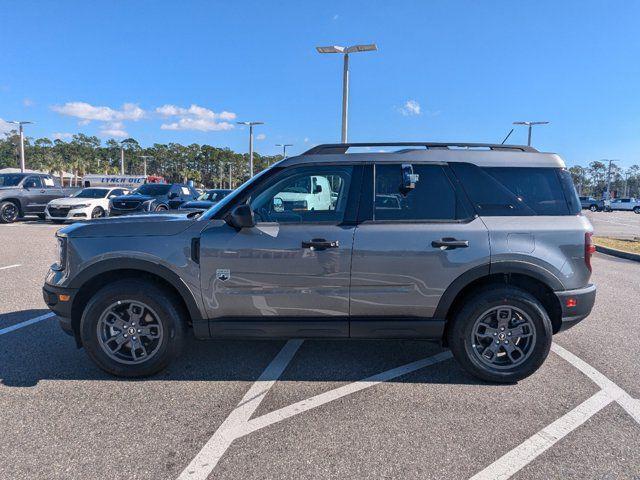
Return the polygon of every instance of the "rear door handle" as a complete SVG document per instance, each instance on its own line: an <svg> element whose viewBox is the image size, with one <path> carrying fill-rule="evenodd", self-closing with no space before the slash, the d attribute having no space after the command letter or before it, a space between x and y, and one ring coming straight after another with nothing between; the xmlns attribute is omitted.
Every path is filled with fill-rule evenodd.
<svg viewBox="0 0 640 480"><path fill-rule="evenodd" d="M468 248L469 244L468 240L458 240L454 238L450 237L445 237L439 240L435 240L431 242L431 246L435 248L440 248L444 250L454 249L459 248Z"/></svg>
<svg viewBox="0 0 640 480"><path fill-rule="evenodd" d="M321 238L317 238L310 241L302 241L302 248L307 248L313 250L324 250L330 248L339 248L339 241L328 241Z"/></svg>

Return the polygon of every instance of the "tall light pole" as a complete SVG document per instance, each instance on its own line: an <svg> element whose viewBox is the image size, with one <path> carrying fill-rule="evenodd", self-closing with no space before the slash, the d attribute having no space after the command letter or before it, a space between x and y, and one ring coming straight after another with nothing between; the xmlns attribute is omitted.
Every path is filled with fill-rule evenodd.
<svg viewBox="0 0 640 480"><path fill-rule="evenodd" d="M25 172L25 161L24 140L24 136L23 125L28 124L34 123L30 121L11 121L7 123L15 124L19 126L20 148L20 166L21 172Z"/></svg>
<svg viewBox="0 0 640 480"><path fill-rule="evenodd" d="M513 122L514 125L524 125L528 126L528 141L526 145L531 146L532 131L532 127L535 125L545 125L551 123L547 121L516 121L518 122Z"/></svg>
<svg viewBox="0 0 640 480"><path fill-rule="evenodd" d="M154 157L150 155L140 155L140 159L141 157L144 161L144 168L143 173L146 178L147 175L147 159L153 159Z"/></svg>
<svg viewBox="0 0 640 480"><path fill-rule="evenodd" d="M347 140L348 120L348 106L349 84L349 54L353 53L371 51L377 51L377 47L376 44L367 44L365 45L355 45L347 47L339 46L332 46L316 47L317 51L322 54L335 53L343 54L343 85L342 108L342 121L341 142L346 144Z"/></svg>
<svg viewBox="0 0 640 480"><path fill-rule="evenodd" d="M612 163L615 162L620 161L616 159L603 159L604 162L608 162L607 179L606 196L605 200L611 200L611 192L610 188L611 184L611 173Z"/></svg>
<svg viewBox="0 0 640 480"><path fill-rule="evenodd" d="M283 149L283 159L286 159L286 151L287 147L293 146L293 144L276 144L275 146L284 148Z"/></svg>
<svg viewBox="0 0 640 480"><path fill-rule="evenodd" d="M124 140L120 142L121 154L120 164L121 164L120 168L121 172L121 176L124 176L124 146L123 144Z"/></svg>
<svg viewBox="0 0 640 480"><path fill-rule="evenodd" d="M249 169L250 177L252 177L254 169L253 156L253 127L256 125L261 125L265 122L256 121L252 122L244 122L237 122L237 124L245 125L249 126L249 130L250 134L249 139Z"/></svg>
<svg viewBox="0 0 640 480"><path fill-rule="evenodd" d="M232 189L232 165L230 164L228 165L229 185L229 189Z"/></svg>

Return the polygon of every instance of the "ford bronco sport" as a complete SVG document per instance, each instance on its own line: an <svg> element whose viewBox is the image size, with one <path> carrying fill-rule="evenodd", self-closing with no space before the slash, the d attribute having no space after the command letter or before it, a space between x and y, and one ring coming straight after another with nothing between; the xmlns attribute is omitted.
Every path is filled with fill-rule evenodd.
<svg viewBox="0 0 640 480"><path fill-rule="evenodd" d="M589 314L595 301L595 286L591 284L592 227L582 210L570 176L561 157L523 146L471 144L398 143L394 144L338 144L317 146L304 154L282 160L254 177L203 214L143 215L104 219L68 226L58 231L59 260L50 269L44 287L44 300L60 318L61 325L102 369L115 375L134 377L155 374L179 354L187 328L198 338L244 337L277 338L414 338L438 340L450 348L464 369L483 380L512 383L538 370L549 352L552 335L577 323ZM386 153L348 153L352 147L401 146L399 150Z"/></svg>

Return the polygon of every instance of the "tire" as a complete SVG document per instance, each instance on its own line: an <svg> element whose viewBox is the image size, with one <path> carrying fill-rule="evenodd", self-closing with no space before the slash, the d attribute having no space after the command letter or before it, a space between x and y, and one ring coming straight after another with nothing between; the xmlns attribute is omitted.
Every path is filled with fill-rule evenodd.
<svg viewBox="0 0 640 480"><path fill-rule="evenodd" d="M41 220L46 220L46 216L43 212L43 214L37 214L37 217Z"/></svg>
<svg viewBox="0 0 640 480"><path fill-rule="evenodd" d="M13 202L9 201L0 202L0 223L13 223L19 218L20 214L19 206Z"/></svg>
<svg viewBox="0 0 640 480"><path fill-rule="evenodd" d="M155 209L156 212L159 212L168 211L168 207L164 205L158 205Z"/></svg>
<svg viewBox="0 0 640 480"><path fill-rule="evenodd" d="M589 210L593 212L597 212L598 210L598 209L597 205L594 204L589 207Z"/></svg>
<svg viewBox="0 0 640 480"><path fill-rule="evenodd" d="M547 313L539 301L529 293L516 287L496 286L482 290L468 298L452 320L452 324L448 331L448 342L455 358L466 371L483 380L500 383L512 383L528 377L540 367L548 355L552 340L552 325ZM525 318L525 323L501 331L498 322L495 329L484 328L477 323L488 324L494 317L491 313L485 317L486 312L498 311L495 320L501 313L510 317L509 326ZM516 357L518 348L524 353L514 362L507 352L508 347ZM491 361L487 357L494 349L497 353L492 355ZM481 338L475 335L481 330ZM516 336L518 332L524 334L520 337ZM530 334L525 338L525 331Z"/></svg>
<svg viewBox="0 0 640 480"><path fill-rule="evenodd" d="M63 220L51 219L52 223L57 224L64 224L65 222L65 220Z"/></svg>
<svg viewBox="0 0 640 480"><path fill-rule="evenodd" d="M186 322L184 313L175 306L180 304L174 293L150 282L136 279L125 279L107 285L94 294L84 309L80 324L80 335L82 344L90 357L102 370L119 377L142 377L155 374L166 368L172 360L180 354L182 347ZM149 336L145 337L139 329L146 330ZM134 339L139 347L134 348ZM119 318L111 313L116 312ZM136 318L140 321L135 325ZM150 318L152 323L146 323Z"/></svg>
<svg viewBox="0 0 640 480"><path fill-rule="evenodd" d="M105 217L105 210L98 206L93 209L91 213L91 217L92 219L96 218L100 218Z"/></svg>
<svg viewBox="0 0 640 480"><path fill-rule="evenodd" d="M635 206L637 207L634 207L633 212L636 214L640 214L640 208L639 206Z"/></svg>

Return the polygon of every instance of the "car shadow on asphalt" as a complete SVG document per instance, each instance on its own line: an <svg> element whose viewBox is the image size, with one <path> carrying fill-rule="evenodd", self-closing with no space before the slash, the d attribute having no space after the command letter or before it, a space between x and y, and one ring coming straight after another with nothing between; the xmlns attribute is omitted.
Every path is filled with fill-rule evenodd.
<svg viewBox="0 0 640 480"><path fill-rule="evenodd" d="M123 379L111 376L94 365L83 349L76 348L75 340L60 330L56 316L0 336L0 382L6 387L33 387L40 381L75 380L134 382L153 381L173 381L252 382L258 378L284 345L287 340L196 340L188 334L182 354L164 372L142 379ZM318 382L355 382L380 373L442 352L444 348L433 342L414 340L331 340L309 339L304 342L280 379L281 381ZM449 359L435 365L395 378L393 382L416 383L485 384L464 372L453 359ZM14 324L46 314L48 309L11 312Z"/></svg>

